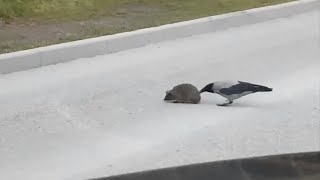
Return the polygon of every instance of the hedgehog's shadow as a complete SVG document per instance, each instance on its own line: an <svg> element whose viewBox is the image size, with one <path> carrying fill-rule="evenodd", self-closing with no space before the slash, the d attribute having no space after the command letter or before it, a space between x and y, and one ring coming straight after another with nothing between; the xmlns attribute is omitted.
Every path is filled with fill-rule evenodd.
<svg viewBox="0 0 320 180"><path fill-rule="evenodd" d="M225 106L218 106L219 103L221 103L221 101L208 100L206 99L207 100L202 100L198 103L194 103L178 102L166 102L166 101L163 103L175 105L192 106L201 106L221 108L233 108L242 109L251 108L255 108L255 109L264 107L266 107L262 105L264 104L258 103L253 103L239 102L235 102L229 105Z"/></svg>

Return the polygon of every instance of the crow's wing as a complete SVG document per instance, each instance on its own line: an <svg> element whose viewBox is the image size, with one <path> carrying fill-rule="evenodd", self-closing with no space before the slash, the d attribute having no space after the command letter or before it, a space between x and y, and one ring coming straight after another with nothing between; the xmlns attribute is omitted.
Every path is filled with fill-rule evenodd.
<svg viewBox="0 0 320 180"><path fill-rule="evenodd" d="M235 85L231 86L227 88L224 88L219 90L221 94L222 93L227 95L240 94L241 94L245 92L255 92L256 88L257 85L251 84L252 83L240 82L239 80L239 83Z"/></svg>

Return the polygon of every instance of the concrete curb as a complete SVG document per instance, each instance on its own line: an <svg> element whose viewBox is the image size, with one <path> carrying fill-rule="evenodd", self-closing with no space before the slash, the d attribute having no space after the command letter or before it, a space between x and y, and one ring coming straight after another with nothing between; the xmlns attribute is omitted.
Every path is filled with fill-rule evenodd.
<svg viewBox="0 0 320 180"><path fill-rule="evenodd" d="M163 41L175 39L222 30L229 28L266 21L278 18L282 18L301 13L319 8L320 0L301 0L293 2L277 5L236 12L220 15L202 18L194 20L182 22L144 29L107 36L77 41L55 45L28 50L0 55L0 74L4 74L13 72L22 71L43 66L66 62L82 58L87 58L99 55L108 54L134 48L142 47L146 45Z"/></svg>

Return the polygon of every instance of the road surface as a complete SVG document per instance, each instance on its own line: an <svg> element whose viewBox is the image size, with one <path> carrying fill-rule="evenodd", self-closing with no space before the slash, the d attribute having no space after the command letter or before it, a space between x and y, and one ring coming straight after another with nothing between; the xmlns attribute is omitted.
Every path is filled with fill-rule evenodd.
<svg viewBox="0 0 320 180"><path fill-rule="evenodd" d="M295 152L320 150L320 12L313 11L294 16L181 39L154 44L144 47L88 59L80 59L76 61L0 76L0 178L10 180L33 180L37 179L56 180L82 179L171 166L216 160ZM242 80L269 86L275 90L271 93L258 93L241 98L229 107L219 107L215 105L224 101L221 96L210 94L203 94L201 104L196 105L178 104L168 104L163 101L165 91L180 83L191 83L200 88L215 80Z"/></svg>

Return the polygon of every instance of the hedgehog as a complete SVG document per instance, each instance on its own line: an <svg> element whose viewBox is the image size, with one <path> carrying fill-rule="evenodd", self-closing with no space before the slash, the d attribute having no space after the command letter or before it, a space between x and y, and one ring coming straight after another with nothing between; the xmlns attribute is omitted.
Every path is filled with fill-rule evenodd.
<svg viewBox="0 0 320 180"><path fill-rule="evenodd" d="M166 97L165 95L164 101L168 102L177 103L184 103L197 104L200 102L201 98L200 93L196 87L191 84L188 84L184 83L186 84L181 84L174 87L170 90L166 92Z"/></svg>

